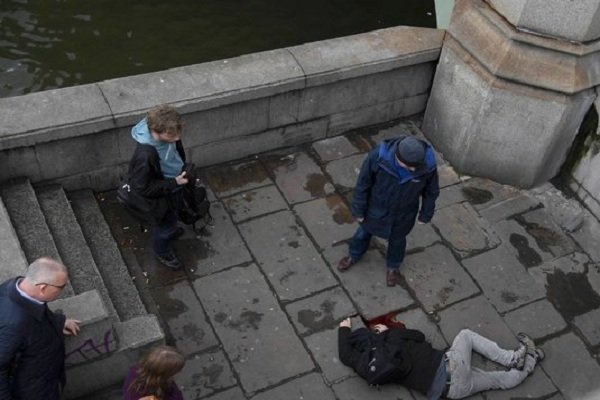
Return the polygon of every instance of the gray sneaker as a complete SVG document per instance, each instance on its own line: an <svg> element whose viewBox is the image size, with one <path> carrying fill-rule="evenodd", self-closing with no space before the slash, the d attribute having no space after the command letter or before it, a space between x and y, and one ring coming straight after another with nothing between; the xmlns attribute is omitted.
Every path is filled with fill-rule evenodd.
<svg viewBox="0 0 600 400"><path fill-rule="evenodd" d="M526 347L528 353L535 351L536 347L534 342L532 338L526 334L522 332L517 333L517 338L520 343Z"/></svg>

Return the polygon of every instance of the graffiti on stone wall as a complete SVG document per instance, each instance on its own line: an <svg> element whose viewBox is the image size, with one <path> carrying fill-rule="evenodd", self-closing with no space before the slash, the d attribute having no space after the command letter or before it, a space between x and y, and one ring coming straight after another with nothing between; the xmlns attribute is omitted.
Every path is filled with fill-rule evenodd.
<svg viewBox="0 0 600 400"><path fill-rule="evenodd" d="M66 354L65 359L66 365L73 365L92 360L106 355L116 350L117 344L116 340L114 336L113 329L109 329L103 334L101 339L95 338L89 338L85 339L79 344L72 348L68 348Z"/></svg>

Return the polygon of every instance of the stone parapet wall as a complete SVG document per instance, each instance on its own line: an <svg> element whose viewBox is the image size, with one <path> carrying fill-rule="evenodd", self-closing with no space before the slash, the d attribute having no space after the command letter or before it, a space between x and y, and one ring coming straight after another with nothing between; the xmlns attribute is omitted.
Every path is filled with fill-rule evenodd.
<svg viewBox="0 0 600 400"><path fill-rule="evenodd" d="M295 145L342 133L350 130L424 112L444 34L442 30L407 27L396 27L372 32L163 71L0 100L0 181L25 176L33 182L55 182L64 185L67 190L90 188L101 190L114 187L125 170L135 144L129 134L131 126L141 119L148 108L160 103L173 104L183 115L186 126L184 140L189 159L201 166L232 160L277 148Z"/></svg>

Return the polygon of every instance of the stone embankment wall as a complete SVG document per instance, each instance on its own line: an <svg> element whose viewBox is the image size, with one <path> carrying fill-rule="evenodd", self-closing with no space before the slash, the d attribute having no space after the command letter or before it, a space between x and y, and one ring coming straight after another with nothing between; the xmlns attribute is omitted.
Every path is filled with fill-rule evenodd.
<svg viewBox="0 0 600 400"><path fill-rule="evenodd" d="M201 166L224 162L277 148L295 145L337 135L350 130L424 112L445 31L425 28L396 27L372 32L163 71L68 88L47 91L0 100L0 180L27 176L33 183L50 182L62 184L67 190L86 188L103 190L116 187L135 146L129 132L132 125L141 119L148 108L160 103L171 103L182 113L186 124L184 142L190 160Z"/></svg>

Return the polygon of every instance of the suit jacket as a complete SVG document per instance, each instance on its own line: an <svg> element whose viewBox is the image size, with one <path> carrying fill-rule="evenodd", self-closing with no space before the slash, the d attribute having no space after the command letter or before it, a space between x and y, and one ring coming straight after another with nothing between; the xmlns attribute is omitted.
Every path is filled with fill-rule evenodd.
<svg viewBox="0 0 600 400"><path fill-rule="evenodd" d="M45 304L38 304L21 296L16 287L19 277L7 281L0 285L0 400L58 400L60 396L60 388L65 384L65 353L63 329L66 317L49 310Z"/></svg>

